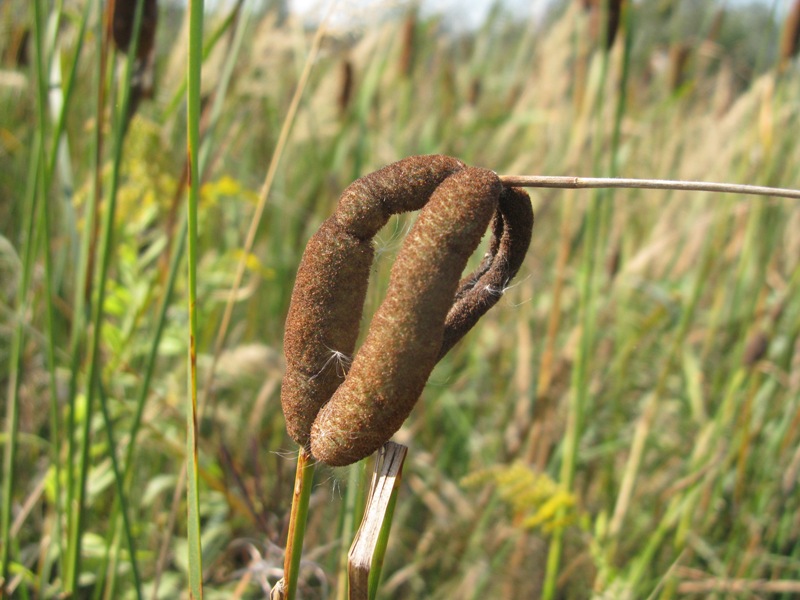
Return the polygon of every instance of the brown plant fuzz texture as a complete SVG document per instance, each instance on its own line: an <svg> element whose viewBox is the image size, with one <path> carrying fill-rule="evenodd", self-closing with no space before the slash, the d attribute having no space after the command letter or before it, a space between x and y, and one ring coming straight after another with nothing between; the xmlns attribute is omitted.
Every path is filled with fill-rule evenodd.
<svg viewBox="0 0 800 600"><path fill-rule="evenodd" d="M311 426L319 411L343 380L344 363L354 353L374 252L371 240L386 223L391 215L421 208L441 182L465 166L460 161L447 157L411 157L385 167L355 181L343 192L336 211L309 241L299 267L287 317L284 344L287 368L282 387L282 405L290 436L301 446L309 446Z"/></svg>
<svg viewBox="0 0 800 600"><path fill-rule="evenodd" d="M310 240L301 262L287 320L285 343L287 370L282 387L282 404L290 435L322 462L337 466L354 463L375 451L393 435L409 415L436 363L498 299L520 265L529 244L533 219L528 195L518 189L504 189L496 174L484 169L470 168L455 159L442 156L410 157L357 180L344 191L336 212ZM354 351L373 253L371 240L392 214L422 208L422 212L408 236L393 268L387 294L345 379L345 361ZM474 273L459 282L459 277L494 215L493 236L486 258Z"/></svg>

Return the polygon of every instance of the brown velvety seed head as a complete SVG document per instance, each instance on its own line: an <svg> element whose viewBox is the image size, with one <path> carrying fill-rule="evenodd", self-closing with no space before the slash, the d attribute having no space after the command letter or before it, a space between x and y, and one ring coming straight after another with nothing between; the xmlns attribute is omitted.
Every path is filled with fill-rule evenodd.
<svg viewBox="0 0 800 600"><path fill-rule="evenodd" d="M359 240L343 232L334 218L329 218L309 241L299 269L287 317L284 345L287 367L282 387L281 401L288 429L292 438L302 446L308 445L311 425L318 411L344 379L342 359L348 360L354 351L373 257L373 249L370 241Z"/></svg>
<svg viewBox="0 0 800 600"><path fill-rule="evenodd" d="M362 239L371 239L387 222L391 215L420 209L425 205L433 192L446 177L466 167L462 162L450 157L438 155L413 156L391 164L357 180L345 189L341 196L336 214L336 218L343 228L353 235Z"/></svg>
<svg viewBox="0 0 800 600"><path fill-rule="evenodd" d="M386 299L376 313L365 341L354 361L346 380L337 390L330 402L322 408L312 428L311 441L312 454L319 460L335 466L349 464L367 456L379 448L402 424L414 406L437 360L441 346L445 318L453 301L460 276L468 259L480 241L496 208L502 187L496 174L485 169L467 168L448 177L436 190L412 229L393 268Z"/></svg>
<svg viewBox="0 0 800 600"><path fill-rule="evenodd" d="M359 179L349 186L342 195L336 213L326 221L308 243L299 268L287 317L284 347L287 363L287 370L282 384L281 401L289 433L296 442L304 447L308 445L312 422L321 407L326 403L343 380L344 374L340 358L347 360L353 354L368 284L369 271L374 255L371 239L386 222L391 214L421 208L444 178L465 167L459 160L443 156L417 156L402 160Z"/></svg>

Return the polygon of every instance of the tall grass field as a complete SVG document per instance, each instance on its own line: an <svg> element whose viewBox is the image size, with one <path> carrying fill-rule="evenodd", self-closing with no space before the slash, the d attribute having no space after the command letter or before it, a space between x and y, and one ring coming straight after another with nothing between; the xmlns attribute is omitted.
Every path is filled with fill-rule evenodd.
<svg viewBox="0 0 800 600"><path fill-rule="evenodd" d="M288 437L280 400L284 326L294 279L306 242L333 211L341 191L356 178L410 155L446 154L505 175L556 175L713 181L800 189L800 2L556 1L534 19L497 4L476 29L411 3L338 3L311 19L287 11L284 2L127 0L10 0L0 3L0 523L0 597L26 599L266 598L281 576L299 447ZM410 417L393 440L408 447L377 598L639 599L800 597L800 204L794 199L685 191L530 189L535 219L530 251L504 297L437 366ZM345 468L316 465L295 598L347 599L347 553L363 515L370 460ZM415 215L394 216L379 234L361 335L384 296L392 264ZM478 265L489 235L468 266Z"/></svg>

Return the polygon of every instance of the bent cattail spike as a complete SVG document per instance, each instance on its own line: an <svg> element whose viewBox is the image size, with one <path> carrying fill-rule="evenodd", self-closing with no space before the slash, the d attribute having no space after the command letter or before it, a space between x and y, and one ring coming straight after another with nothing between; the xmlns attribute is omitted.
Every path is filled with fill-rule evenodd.
<svg viewBox="0 0 800 600"><path fill-rule="evenodd" d="M419 209L426 203L437 186L451 174L465 167L459 160L443 156L416 156L399 161L355 181L342 193L336 213L326 221L308 243L299 267L287 317L284 345L287 367L282 386L281 400L289 434L301 446L308 447L312 423L321 407L328 401L344 379L340 360L348 360L354 351L374 252L371 241L392 214Z"/></svg>
<svg viewBox="0 0 800 600"><path fill-rule="evenodd" d="M493 235L487 256L475 272L463 279L455 296L455 301L446 318L442 344L437 361L443 357L476 323L487 311L499 301L505 289L518 271L528 250L531 238L534 219L529 196L526 192L518 188L503 188L492 224Z"/></svg>
<svg viewBox="0 0 800 600"><path fill-rule="evenodd" d="M408 236L393 268L386 297L374 317L365 341L354 360L347 378L319 413L311 430L311 451L317 459L330 465L341 466L355 462L374 452L398 430L410 413L438 359L442 343L445 319L450 309L466 262L479 243L497 206L502 187L497 174L484 169L467 168L450 176L436 189Z"/></svg>

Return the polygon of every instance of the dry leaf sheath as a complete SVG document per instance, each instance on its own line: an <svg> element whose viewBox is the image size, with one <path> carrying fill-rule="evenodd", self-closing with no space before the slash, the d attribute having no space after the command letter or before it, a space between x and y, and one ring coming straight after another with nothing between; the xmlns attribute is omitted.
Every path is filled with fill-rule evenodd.
<svg viewBox="0 0 800 600"><path fill-rule="evenodd" d="M444 156L418 156L400 161L355 181L344 191L337 209L308 243L299 269L287 320L285 343L287 369L282 388L282 404L290 435L322 462L334 465L347 465L371 454L390 438L409 415L437 361L457 342L498 299L521 263L529 244L533 219L528 195L518 189L504 188L496 174ZM345 378L344 367L355 346L373 253L371 240L392 214L423 208L421 214L409 234L393 268L386 298L376 313L365 340ZM478 245L494 214L493 237L487 257L474 273L459 281L467 261Z"/></svg>

